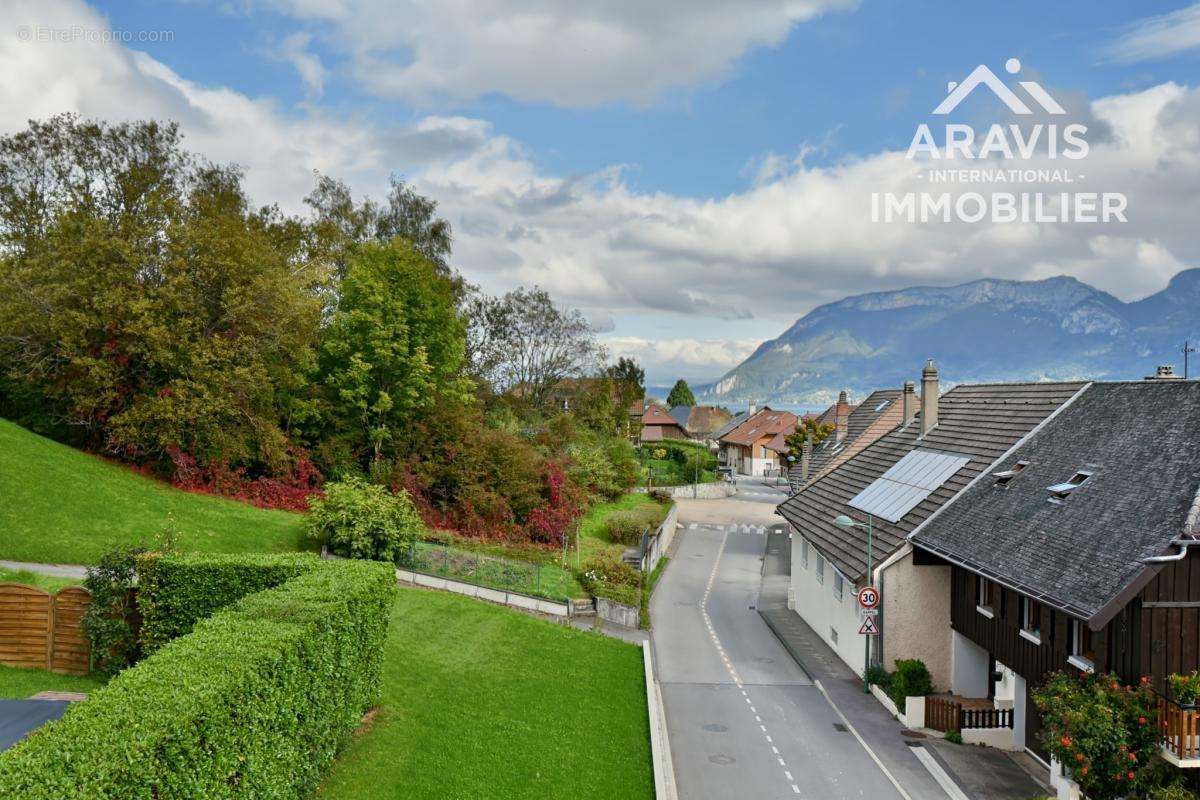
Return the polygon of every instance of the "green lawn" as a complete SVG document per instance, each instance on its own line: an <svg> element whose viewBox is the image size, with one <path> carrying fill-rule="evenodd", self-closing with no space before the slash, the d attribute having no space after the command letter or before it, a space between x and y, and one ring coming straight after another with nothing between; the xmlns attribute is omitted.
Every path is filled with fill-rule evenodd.
<svg viewBox="0 0 1200 800"><path fill-rule="evenodd" d="M182 491L36 435L6 420L0 420L0 559L81 564L95 563L103 553L114 546L140 543L153 544L155 536L167 528L169 514L173 517L181 548L209 552L240 552L294 550L303 546L302 517L293 513L263 510L234 501Z"/></svg>
<svg viewBox="0 0 1200 800"><path fill-rule="evenodd" d="M92 692L104 684L100 679L86 676L82 677L61 675L38 669L25 669L0 665L0 698L11 699L25 698L42 691Z"/></svg>
<svg viewBox="0 0 1200 800"><path fill-rule="evenodd" d="M608 517L616 513L631 514L643 524L656 527L662 522L669 510L669 506L659 503L645 493L631 493L622 496L618 500L593 506L581 520L579 532L581 557L585 560L592 555L607 552L619 558L625 547L610 542L605 524Z"/></svg>
<svg viewBox="0 0 1200 800"><path fill-rule="evenodd" d="M317 796L331 800L394 800L398 798L487 798L493 800L568 798L575 800L647 800L654 797L642 655L637 647L593 633L581 632L467 598L413 589L402 589L394 610L385 657L383 702L374 723L338 759Z"/></svg>
<svg viewBox="0 0 1200 800"><path fill-rule="evenodd" d="M70 586L82 586L82 580L49 576L27 570L13 570L0 568L0 583L14 583L23 584L39 588L53 595L63 588Z"/></svg>

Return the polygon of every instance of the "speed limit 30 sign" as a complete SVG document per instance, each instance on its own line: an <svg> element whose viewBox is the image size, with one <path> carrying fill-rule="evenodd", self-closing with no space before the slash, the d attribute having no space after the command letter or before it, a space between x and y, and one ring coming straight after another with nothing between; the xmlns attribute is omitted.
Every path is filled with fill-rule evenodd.
<svg viewBox="0 0 1200 800"><path fill-rule="evenodd" d="M874 609L879 605L880 597L879 591L875 588L870 586L866 586L859 590L857 597L859 606L864 609Z"/></svg>

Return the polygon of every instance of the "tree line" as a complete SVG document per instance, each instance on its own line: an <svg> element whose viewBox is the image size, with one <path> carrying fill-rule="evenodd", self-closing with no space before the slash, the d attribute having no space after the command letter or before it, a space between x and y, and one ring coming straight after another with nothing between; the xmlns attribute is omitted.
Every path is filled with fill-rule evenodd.
<svg viewBox="0 0 1200 800"><path fill-rule="evenodd" d="M109 124L63 114L0 139L0 414L47 436L137 466L184 486L243 497L262 504L298 508L325 479L357 474L408 492L429 520L469 531L552 541L590 494L613 493L633 483L626 408L642 391L641 369L625 359L612 367L587 320L534 286L491 297L468 284L451 264L452 232L433 201L395 177L383 202L358 198L337 178L317 174L302 215L286 214L276 205L256 206L246 193L242 171L185 150L177 124L148 121ZM558 402L565 385L571 401Z"/></svg>

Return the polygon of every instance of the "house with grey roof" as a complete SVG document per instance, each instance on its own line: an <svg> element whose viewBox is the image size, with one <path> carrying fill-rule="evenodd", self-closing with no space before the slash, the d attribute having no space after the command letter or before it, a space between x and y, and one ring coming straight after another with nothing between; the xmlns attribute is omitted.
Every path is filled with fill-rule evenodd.
<svg viewBox="0 0 1200 800"><path fill-rule="evenodd" d="M790 490L793 494L818 477L835 468L896 427L905 419L911 419L915 412L914 386L910 380L903 389L879 390L873 392L857 405L851 407L843 390L837 402L815 420L820 424L833 425L834 433L817 444L802 451L799 458L791 464L788 474Z"/></svg>
<svg viewBox="0 0 1200 800"><path fill-rule="evenodd" d="M1200 426L1200 381L1153 381L1091 384L1067 401L987 469L975 473L966 487L908 534L916 571L936 575L951 610L943 639L951 648L952 692L965 697L991 698L996 706L1013 708L1015 741L1038 752L1040 719L1030 700L1031 691L1055 670L1113 672L1130 684L1147 675L1156 690L1166 692L1168 675L1200 669ZM1200 766L1200 760L1180 752L1179 739L1164 739L1164 758L1182 766ZM1199 715L1163 700L1163 719Z"/></svg>
<svg viewBox="0 0 1200 800"><path fill-rule="evenodd" d="M866 664L864 637L858 634L863 618L855 600L858 589L873 582L883 596L876 621L881 633L870 644L869 661L890 667L898 658L920 658L927 664L936 685L944 687L951 684L951 651L946 632L950 625L949 566L916 568L907 536L979 476L993 469L1001 457L1083 388L1083 382L959 385L940 395L938 373L931 360L922 371L920 403L899 401L903 414L899 425L843 462L817 476L778 507L778 513L789 522L792 534L789 605L860 675ZM856 525L844 528L834 520L846 517Z"/></svg>

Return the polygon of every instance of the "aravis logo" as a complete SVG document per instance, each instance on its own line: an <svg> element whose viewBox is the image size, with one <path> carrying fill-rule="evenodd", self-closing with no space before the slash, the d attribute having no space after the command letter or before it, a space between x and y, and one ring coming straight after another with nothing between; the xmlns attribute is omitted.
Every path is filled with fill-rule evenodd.
<svg viewBox="0 0 1200 800"><path fill-rule="evenodd" d="M1029 115L1034 113L1024 101L985 65L979 65L962 83L950 82L947 87L947 96L932 113L936 115L948 115L980 85L984 85L1015 114ZM1041 85L1034 81L1020 81L1019 85L1047 112L1054 115L1063 115L1067 113ZM1015 58L1009 58L1005 66L1007 73L1015 75L1021 71L1021 62Z"/></svg>
<svg viewBox="0 0 1200 800"><path fill-rule="evenodd" d="M1086 177L1067 164L1079 165L1089 155L1086 124L1070 121L1068 111L1036 80L1019 80L1011 87L986 65L979 65L961 82L948 82L945 97L931 113L944 119L954 113L976 90L988 90L1018 121L993 124L984 128L947 120L933 127L942 127L940 138L926 122L918 125L906 154L907 159L932 166L915 176L932 184L953 184L955 191L936 192L872 193L872 221L949 222L1095 223L1125 222L1126 196L1121 193L1085 191L1044 191L1046 184L1075 184ZM964 184L1021 184L1028 191L983 193L963 190ZM1014 76L1021 72L1022 63L1011 57L1005 64L1005 72ZM961 160L968 163L957 167L950 163Z"/></svg>

